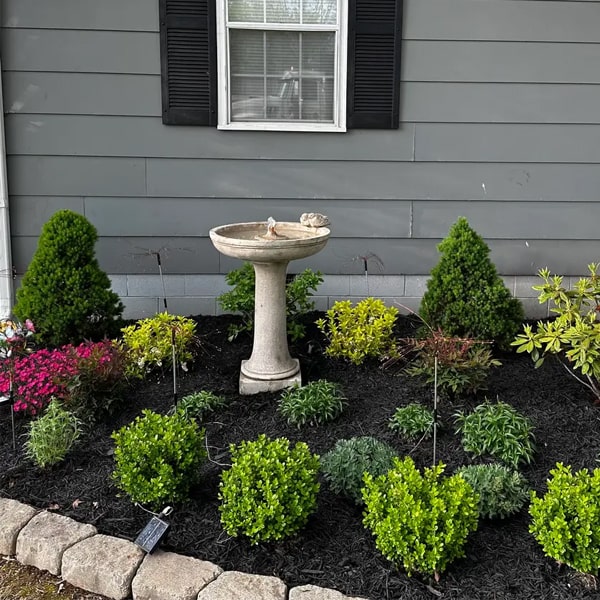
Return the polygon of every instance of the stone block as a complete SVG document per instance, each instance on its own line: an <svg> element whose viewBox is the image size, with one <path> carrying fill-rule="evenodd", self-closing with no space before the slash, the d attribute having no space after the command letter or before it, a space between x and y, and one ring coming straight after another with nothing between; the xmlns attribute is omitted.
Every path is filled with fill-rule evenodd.
<svg viewBox="0 0 600 600"><path fill-rule="evenodd" d="M78 543L65 551L62 562L62 577L74 586L118 600L123 600L131 595L131 585L138 568L144 557L144 551L129 541L105 535L95 535Z"/></svg>
<svg viewBox="0 0 600 600"><path fill-rule="evenodd" d="M312 585L306 585L292 588L290 591L288 600L367 600L362 598L346 596L339 592L328 588L323 588Z"/></svg>
<svg viewBox="0 0 600 600"><path fill-rule="evenodd" d="M91 525L83 524L64 516L43 511L32 518L18 535L16 546L16 557L20 563L33 566L41 570L46 570L56 575L60 573L62 560L64 552L78 542L97 533L96 528Z"/></svg>
<svg viewBox="0 0 600 600"><path fill-rule="evenodd" d="M286 600L287 594L287 589L283 581L275 577L254 575L231 571L222 574L199 593L197 600Z"/></svg>
<svg viewBox="0 0 600 600"><path fill-rule="evenodd" d="M0 498L0 555L14 555L16 551L16 547L17 537L22 528L31 520L38 511L30 506L21 503L15 500Z"/></svg>
<svg viewBox="0 0 600 600"><path fill-rule="evenodd" d="M219 575L222 573L222 569L212 563L169 552L159 551L145 557L132 582L132 592L134 600L196 600L198 593Z"/></svg>

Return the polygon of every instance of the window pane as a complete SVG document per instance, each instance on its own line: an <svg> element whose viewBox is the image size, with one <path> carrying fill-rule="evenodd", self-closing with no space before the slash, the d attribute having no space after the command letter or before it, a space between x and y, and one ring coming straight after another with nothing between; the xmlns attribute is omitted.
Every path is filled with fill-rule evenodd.
<svg viewBox="0 0 600 600"><path fill-rule="evenodd" d="M274 120L328 122L333 122L334 60L335 56L335 32L313 32L307 33L295 32L230 30L231 82L230 114L233 121Z"/></svg>
<svg viewBox="0 0 600 600"><path fill-rule="evenodd" d="M267 0L266 7L266 21L269 23L300 23L300 0Z"/></svg>
<svg viewBox="0 0 600 600"><path fill-rule="evenodd" d="M228 17L230 22L264 22L264 0L228 0Z"/></svg>
<svg viewBox="0 0 600 600"><path fill-rule="evenodd" d="M302 23L317 24L335 24L337 21L337 0L303 0L302 11Z"/></svg>

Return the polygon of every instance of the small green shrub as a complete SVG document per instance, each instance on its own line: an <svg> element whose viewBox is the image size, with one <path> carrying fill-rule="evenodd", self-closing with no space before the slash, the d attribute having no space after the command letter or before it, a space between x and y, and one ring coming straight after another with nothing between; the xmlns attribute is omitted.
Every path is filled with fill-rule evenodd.
<svg viewBox="0 0 600 600"><path fill-rule="evenodd" d="M177 412L189 420L194 419L201 421L207 417L207 415L224 406L226 402L225 398L208 391L203 390L188 395L182 398L178 403L176 408L171 412Z"/></svg>
<svg viewBox="0 0 600 600"><path fill-rule="evenodd" d="M301 387L296 386L285 390L282 394L279 403L279 411L288 422L300 427L306 424L317 425L333 420L343 411L345 404L345 399L338 384L324 380L318 380Z"/></svg>
<svg viewBox="0 0 600 600"><path fill-rule="evenodd" d="M36 465L43 468L57 464L63 461L66 455L74 445L81 435L81 423L75 415L63 408L58 400L52 400L40 417L30 423L25 446L26 456L34 461Z"/></svg>
<svg viewBox="0 0 600 600"><path fill-rule="evenodd" d="M171 415L161 415L145 409L142 416L138 416L133 423L112 434L115 444L115 454L116 467L113 477L118 487L127 494L134 503L147 504L155 508L161 508L165 503L185 500L188 496L190 488L198 479L200 467L206 456L204 445L204 430L200 430L194 421L189 421L179 414Z"/></svg>
<svg viewBox="0 0 600 600"><path fill-rule="evenodd" d="M493 358L491 349L485 346L479 341L469 337L463 338L452 336L447 336L440 330L431 330L427 337L409 342L416 352L416 357L406 369L407 374L421 379L425 385L433 385L436 380L435 373L435 360L437 356L437 384L439 393L446 396L459 396L465 394L473 394L480 390L485 389L485 384L489 371L492 367L501 365L500 361Z"/></svg>
<svg viewBox="0 0 600 600"><path fill-rule="evenodd" d="M365 502L364 523L374 534L377 548L397 567L403 566L409 576L414 572L437 575L443 571L452 560L464 555L464 546L469 533L476 530L478 521L478 496L464 479L457 475L441 478L445 466L441 463L435 467L425 469L422 476L409 456L402 460L394 458L394 468L387 473L376 478L367 473L364 477L365 485L362 493Z"/></svg>
<svg viewBox="0 0 600 600"><path fill-rule="evenodd" d="M432 411L426 407L418 403L413 403L403 407L398 408L392 417L389 421L389 428L410 439L421 437L428 438L433 434L434 416Z"/></svg>
<svg viewBox="0 0 600 600"><path fill-rule="evenodd" d="M534 333L532 325L525 325L523 333L517 336L512 345L517 347L517 353L528 352L534 361L536 368L542 365L547 355L556 355L572 375L595 394L596 401L600 401L600 322L597 318L600 301L600 277L597 272L600 265L593 263L588 266L590 277L580 279L574 287L569 290L562 286L563 276L551 276L548 269L539 270L539 276L544 280L543 284L532 287L539 292L539 303L550 301L554 304L550 310L558 315L555 320L538 323ZM580 371L582 378L575 374Z"/></svg>
<svg viewBox="0 0 600 600"><path fill-rule="evenodd" d="M221 520L225 530L231 536L245 535L255 544L262 541L279 540L294 534L304 526L316 506L318 489L317 475L319 468L319 457L312 454L305 443L299 441L291 450L289 440L282 438L271 441L264 435L260 435L256 441L246 441L237 446L231 444L232 467L222 473L219 497L222 502L220 506Z"/></svg>
<svg viewBox="0 0 600 600"><path fill-rule="evenodd" d="M462 443L464 450L476 456L480 456L486 454L500 460L504 463L515 468L522 462L530 464L535 450L533 427L529 419L521 414L513 407L508 404L501 402L493 404L487 402L476 407L473 412L467 415L459 412L455 415L458 426L456 431L462 435Z"/></svg>
<svg viewBox="0 0 600 600"><path fill-rule="evenodd" d="M38 241L38 246L17 293L14 313L23 320L29 318L35 323L37 340L43 344L55 346L80 342L84 339L98 339L115 334L124 308L117 295L111 291L110 279L100 268L95 255L95 245L98 236L95 228L84 216L68 210L60 210L54 214L44 226Z"/></svg>
<svg viewBox="0 0 600 600"><path fill-rule="evenodd" d="M180 316L174 316L164 312L149 318L140 320L135 323L122 329L122 346L126 354L127 360L126 375L140 378L153 369L159 367L167 367L172 365L172 343L174 335L177 360L186 368L186 363L193 358L192 348L196 340L195 333L196 324L192 319Z"/></svg>
<svg viewBox="0 0 600 600"><path fill-rule="evenodd" d="M318 320L316 324L328 339L329 343L326 352L329 356L346 358L355 364L361 364L368 356L377 358L395 353L393 334L393 329L399 311L394 307L386 307L382 300L373 298L366 298L353 307L351 301L338 301L326 312L327 318Z"/></svg>
<svg viewBox="0 0 600 600"><path fill-rule="evenodd" d="M532 491L529 511L532 518L529 529L542 548L546 555L581 572L596 575L600 567L600 469L596 469L591 473L586 469L572 473L571 467L558 463L555 469L550 471L551 477L548 481L548 490L544 496L540 497Z"/></svg>
<svg viewBox="0 0 600 600"><path fill-rule="evenodd" d="M254 324L255 273L252 264L246 262L239 268L228 273L225 278L228 285L234 288L222 294L217 299L222 309L227 312L241 313L242 323L238 325L232 324L229 330L229 340L231 341L244 331L252 331ZM316 289L324 281L321 273L307 269L292 278L286 285L286 306L288 334L294 342L305 336L305 326L299 321L302 315L314 309L314 304L310 299Z"/></svg>
<svg viewBox="0 0 600 600"><path fill-rule="evenodd" d="M449 235L437 246L442 258L433 269L419 311L422 319L433 328L440 328L446 335L467 336L482 340L494 340L499 347L506 348L514 338L523 321L523 310L519 300L512 297L489 257L490 250L486 243L469 225L468 220L462 217L450 228Z"/></svg>
<svg viewBox="0 0 600 600"><path fill-rule="evenodd" d="M481 518L505 518L519 511L529 499L529 485L522 474L503 465L498 464L466 465L456 472L465 479L479 496L479 514Z"/></svg>
<svg viewBox="0 0 600 600"><path fill-rule="evenodd" d="M368 472L375 477L388 472L393 467L393 458L397 455L394 449L387 444L372 437L365 436L338 440L333 449L321 457L321 470L330 487L334 492L348 497L357 504L363 504L362 492L364 472Z"/></svg>

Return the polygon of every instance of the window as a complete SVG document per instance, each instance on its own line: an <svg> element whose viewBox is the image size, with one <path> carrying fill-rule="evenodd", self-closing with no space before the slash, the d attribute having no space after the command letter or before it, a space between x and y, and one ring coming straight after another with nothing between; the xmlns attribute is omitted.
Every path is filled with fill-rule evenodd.
<svg viewBox="0 0 600 600"><path fill-rule="evenodd" d="M343 131L347 128L397 128L399 124L399 95L402 0L160 0L160 15L163 122L169 124L218 126L223 129L258 129L320 131Z"/></svg>

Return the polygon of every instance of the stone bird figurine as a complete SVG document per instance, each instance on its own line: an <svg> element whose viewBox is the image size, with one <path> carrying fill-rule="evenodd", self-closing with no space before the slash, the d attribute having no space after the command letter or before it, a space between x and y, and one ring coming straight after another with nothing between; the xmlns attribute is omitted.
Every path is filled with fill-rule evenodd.
<svg viewBox="0 0 600 600"><path fill-rule="evenodd" d="M302 226L317 228L326 226L330 224L329 218L325 215L318 213L303 213L300 218L300 222Z"/></svg>

